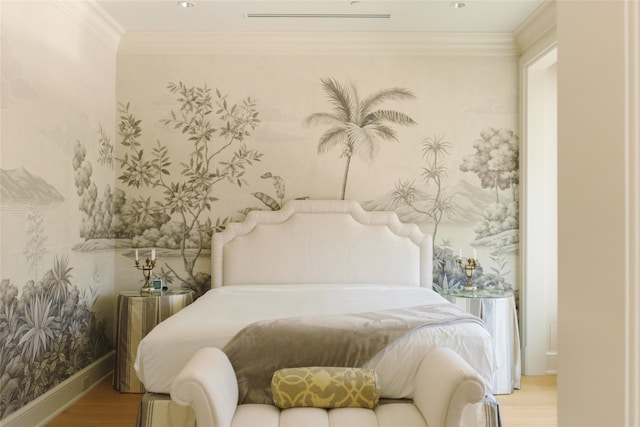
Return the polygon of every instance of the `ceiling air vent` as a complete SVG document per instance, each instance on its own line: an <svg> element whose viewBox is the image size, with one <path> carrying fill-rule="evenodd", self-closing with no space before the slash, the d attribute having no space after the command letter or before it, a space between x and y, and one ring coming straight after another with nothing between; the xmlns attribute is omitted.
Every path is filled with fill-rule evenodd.
<svg viewBox="0 0 640 427"><path fill-rule="evenodd" d="M345 18L352 19L388 19L392 16L389 14L361 14L319 13L307 13L303 14L289 13L246 13L245 18L320 18L341 19Z"/></svg>

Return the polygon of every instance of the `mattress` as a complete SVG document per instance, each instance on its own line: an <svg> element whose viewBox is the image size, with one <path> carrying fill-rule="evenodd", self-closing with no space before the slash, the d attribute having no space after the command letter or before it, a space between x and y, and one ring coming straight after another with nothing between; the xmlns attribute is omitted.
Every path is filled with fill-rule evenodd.
<svg viewBox="0 0 640 427"><path fill-rule="evenodd" d="M239 331L248 324L259 320L314 315L329 315L367 312L424 305L447 303L445 299L430 289L425 288L393 285L235 285L212 289L193 303L159 324L139 343L134 369L148 392L169 393L171 384L184 365L198 349L208 346L222 348ZM369 361L366 366L375 369L378 374L384 398L411 398L413 394L413 377L425 353L435 346L448 347L459 353L485 380L490 391L494 388L496 371L494 346L490 333L475 322L421 328L396 341Z"/></svg>

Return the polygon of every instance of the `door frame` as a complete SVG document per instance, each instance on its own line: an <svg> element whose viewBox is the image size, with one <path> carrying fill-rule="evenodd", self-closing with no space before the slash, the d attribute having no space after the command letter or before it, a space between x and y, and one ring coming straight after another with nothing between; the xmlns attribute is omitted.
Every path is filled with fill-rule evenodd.
<svg viewBox="0 0 640 427"><path fill-rule="evenodd" d="M555 176L555 187L549 190L555 192L555 203L545 206L534 199L540 192L540 183L533 181L535 168L549 168L554 166L557 174L557 109L556 107L554 129L546 129L547 135L553 131L552 141L546 149L555 151L554 165L540 164L540 150L545 150L545 131L540 131L540 127L550 126L544 122L554 118L541 117L545 107L537 104L546 100L544 94L533 92L545 84L545 72L551 67L557 65L557 45L554 38L540 48L523 55L520 61L520 85L521 91L520 113L521 123L520 178L521 193L520 212L521 247L520 254L520 315L523 375L543 375L556 373L557 347L557 176ZM551 216L555 217L555 230L548 232L546 238L541 238L540 225L554 227L552 219L545 223L540 221ZM540 260L541 254L546 254L547 258ZM557 107L557 81L556 81L556 103ZM548 181L545 185L554 185ZM532 119L531 114L537 115Z"/></svg>

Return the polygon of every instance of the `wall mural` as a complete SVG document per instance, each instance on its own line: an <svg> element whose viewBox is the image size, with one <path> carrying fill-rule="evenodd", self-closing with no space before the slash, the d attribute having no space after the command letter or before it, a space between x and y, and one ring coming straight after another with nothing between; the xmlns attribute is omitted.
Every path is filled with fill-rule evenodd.
<svg viewBox="0 0 640 427"><path fill-rule="evenodd" d="M167 118L162 119L163 125L180 129L190 150L188 161L177 164L171 159L168 146L158 141L153 149L145 148L142 143L143 131L141 121L136 118L129 104L119 104L118 140L124 149L120 157L115 155L116 149L108 137L100 138L100 164L119 167L118 181L129 187L161 190L162 195L154 199L150 195L127 199L123 192L119 192L121 204L114 212L124 218L117 222L125 225L124 234L130 235L132 248L159 248L158 257L166 257L177 251L182 261L181 270L165 262L157 275L167 284L178 283L200 295L210 288L211 278L209 273L194 271L199 258L209 251L212 234L223 229L233 218L227 217L210 218L212 207L219 198L215 188L225 181L239 188L246 186L245 171L261 161L263 154L247 146L245 142L260 123L259 114L255 104L249 97L233 104L218 90L214 91L205 85L201 87L188 86L180 82L168 84L167 89L178 100L178 111L171 110ZM262 207L244 207L243 213L256 209L279 209L285 198L285 183L282 178L269 172L260 177L272 181L275 194L271 196L263 192L256 192L252 195L262 203Z"/></svg>
<svg viewBox="0 0 640 427"><path fill-rule="evenodd" d="M113 182L113 173L102 174L88 165L87 158L94 156L95 123L107 123L102 134L106 135L115 121L115 54L95 32L88 31L86 6L77 2L21 1L3 1L0 6L2 63L0 101L0 163L0 222L2 250L0 256L0 415L1 423L21 410L30 411L29 404L93 363L99 363L112 349L115 262L111 242L104 238L118 191L98 191L106 182ZM78 232L88 239L77 251ZM88 154L77 141L90 142Z"/></svg>
<svg viewBox="0 0 640 427"><path fill-rule="evenodd" d="M411 92L403 88L394 88L381 90L361 100L356 85L344 85L332 78L321 79L322 85L328 96L332 106L332 113L314 113L306 118L306 123L311 125L318 124L324 124L332 126L323 133L318 143L318 153L325 153L337 146L342 148L341 158L346 158L341 195L341 200L345 199L348 178L351 161L354 155L365 161L373 162L379 151L380 140L397 141L397 133L386 123L408 126L417 124L412 118L401 112L396 111L375 109L386 100L392 99L399 100L416 98Z"/></svg>
<svg viewBox="0 0 640 427"><path fill-rule="evenodd" d="M67 255L54 255L51 266L42 262L48 252L48 236L43 220L43 211L64 202L65 198L52 186L41 178L32 174L24 168L13 170L2 170L1 191L3 209L11 208L14 212L23 212L27 238L24 244L23 254L32 278L24 284L14 284L10 278L1 277L0 289L0 418L7 416L52 388L108 352L112 348L105 334L105 320L94 312L93 308L98 301L98 290L101 285L97 268L90 287L79 287L74 284L74 268Z"/></svg>
<svg viewBox="0 0 640 427"><path fill-rule="evenodd" d="M513 289L513 284L506 282L508 263L505 258L509 254L518 253L518 204L517 200L518 172L518 137L509 129L485 128L473 145L475 152L466 156L459 169L464 172L475 172L481 180L481 187L495 189L495 200L486 209L474 230L476 234L474 246L489 248L490 271L483 271L481 263L474 276L474 282L479 288L500 289ZM422 156L425 162L420 178L424 186L422 190L416 186L415 180L398 180L389 207L395 210L403 221L431 224L434 243L434 289L460 288L466 281L457 262L457 256L448 238L437 244L438 226L444 218L455 221L465 210L456 202L462 192L447 190L446 183L448 172L443 160L451 146L444 136L435 135L422 140ZM510 191L512 199L508 202L502 202L498 194L501 189ZM376 204L366 203L367 208L374 208Z"/></svg>
<svg viewBox="0 0 640 427"><path fill-rule="evenodd" d="M284 174L270 171L260 175L259 180L271 180L273 193L257 191L250 193L261 205L234 205L237 215L219 216L215 205L233 196L228 189L218 190L222 183L231 184L239 193L254 184L247 173L265 159L265 153L252 147L252 136L261 124L260 106L249 97L233 102L218 89L211 89L207 85L189 86L182 82L170 82L165 88L175 100L174 105L159 122L164 126L179 130L183 141L173 145L157 140L153 145L145 141L145 125L128 102L119 104L118 148L106 136L100 139L101 164L117 168L118 181L127 187L146 190L136 197L118 191L120 205L113 213L122 215L123 235L129 235L131 248L160 248L158 258L180 258L179 264L164 262L157 275L168 283L191 289L200 295L210 288L210 272L196 270L196 261L209 253L212 234L221 230L231 221L240 221L248 211L256 209L278 210L287 198L309 198L313 190L292 197L286 195ZM416 156L421 156L424 162L421 173L411 180L398 179L395 186L378 199L361 201L364 208L370 210L395 210L403 221L415 222L428 228L434 239L434 288L462 287L467 280L457 262L457 254L450 239L441 236L440 226L443 220L454 221L464 218L466 208L458 199L472 199L475 208L482 199L486 207L475 225L475 246L486 248L490 253L489 259L482 259L474 280L480 288L514 288L506 278L511 264L505 258L517 252L518 236L518 139L512 130L489 128L483 130L459 166L460 172L480 179L480 188L463 180L464 189L448 186L446 158L452 145L443 134L425 137ZM318 157L338 148L343 165L341 187L334 198L348 198L350 172L353 156L372 164L376 160L380 142L398 142L396 127L415 126L416 122L405 112L385 108L385 101L401 101L417 98L409 89L396 87L375 91L362 98L355 83L344 84L334 78L323 78L319 81L329 101L330 111L312 113L303 118L306 126L326 126L317 143ZM188 160L179 163L174 160L174 149L189 150ZM503 200L501 192L509 192L509 201Z"/></svg>

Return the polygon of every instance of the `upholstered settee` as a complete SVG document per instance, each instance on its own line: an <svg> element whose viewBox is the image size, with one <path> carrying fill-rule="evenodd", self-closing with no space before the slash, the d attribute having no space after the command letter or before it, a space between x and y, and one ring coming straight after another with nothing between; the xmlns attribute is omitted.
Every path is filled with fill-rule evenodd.
<svg viewBox="0 0 640 427"><path fill-rule="evenodd" d="M436 348L426 355L416 375L414 400L406 402L380 403L372 409L358 408L342 408L326 409L311 407L298 407L283 409L267 404L238 404L238 385L234 370L227 356L217 348L203 348L196 353L184 367L173 383L171 389L171 400L180 405L192 405L198 426L215 427L299 427L303 426L348 427L460 427L463 413L467 404L476 403L482 400L486 394L485 385L478 373L454 351L444 348Z"/></svg>

